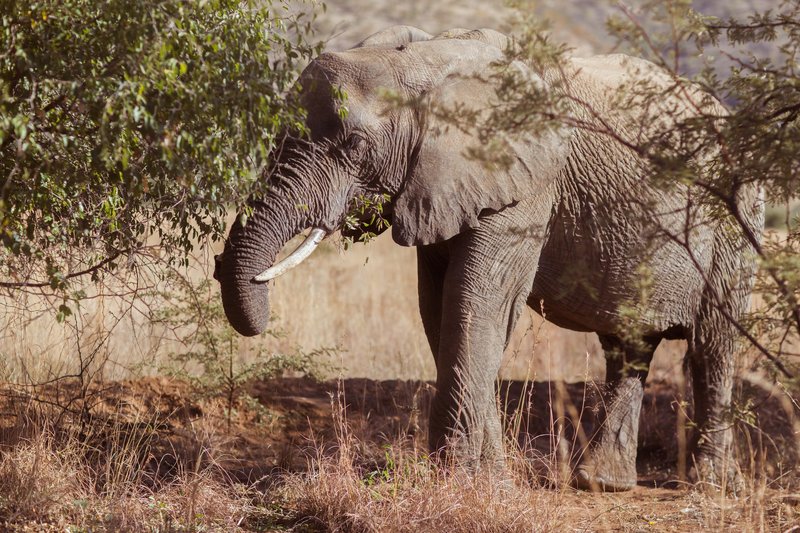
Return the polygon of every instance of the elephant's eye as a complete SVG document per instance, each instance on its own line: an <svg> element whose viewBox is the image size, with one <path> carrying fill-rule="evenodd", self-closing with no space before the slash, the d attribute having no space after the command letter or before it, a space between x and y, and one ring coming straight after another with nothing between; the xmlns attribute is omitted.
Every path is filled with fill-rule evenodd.
<svg viewBox="0 0 800 533"><path fill-rule="evenodd" d="M354 134L349 135L345 140L344 147L347 152L352 155L358 155L366 149L366 140L359 134Z"/></svg>

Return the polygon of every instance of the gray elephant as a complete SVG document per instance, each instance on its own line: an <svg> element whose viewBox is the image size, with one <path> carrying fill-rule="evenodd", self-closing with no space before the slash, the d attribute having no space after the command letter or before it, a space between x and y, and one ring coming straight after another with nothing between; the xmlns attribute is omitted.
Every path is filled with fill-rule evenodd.
<svg viewBox="0 0 800 533"><path fill-rule="evenodd" d="M267 281L303 260L324 237L341 228L353 200L365 195L386 194L393 238L398 244L417 247L420 311L437 369L436 392L431 408L429 439L431 451L442 451L468 467L503 467L502 428L496 406L494 385L506 343L526 303L561 327L598 333L607 357L605 417L575 473L578 486L624 491L635 486L637 436L644 382L654 350L662 339L686 339L694 393L694 460L701 472L718 480L730 474L732 432L728 418L732 389L735 322L746 309L756 262L742 228L724 217L710 215L694 187L654 187L647 178L647 164L633 147L660 119L645 117L644 105L621 109L614 96L627 81L647 78L666 87L662 104L685 116L700 112L672 91L672 79L649 62L619 55L569 59L561 69L538 71L517 61L513 66L531 83L571 95L571 118L560 127L517 137L506 144L512 155L509 165L484 165L466 152L478 141L468 129L448 125L435 108L482 109L498 101L496 86L480 76L503 58L507 37L490 30L452 30L436 37L411 27L395 27L374 35L348 51L323 54L307 67L299 80L310 136L284 145L268 178L268 192L251 200L252 212L245 226L236 221L216 265L225 311L233 327L244 336L264 331L269 315ZM756 185L744 185L736 196L748 232L760 237L763 226L763 203ZM313 230L297 251L279 264L272 264L286 242L309 227ZM385 91L403 96L410 105L388 105ZM347 113L340 113L338 96L345 92ZM647 272L647 298L642 298L642 272Z"/></svg>

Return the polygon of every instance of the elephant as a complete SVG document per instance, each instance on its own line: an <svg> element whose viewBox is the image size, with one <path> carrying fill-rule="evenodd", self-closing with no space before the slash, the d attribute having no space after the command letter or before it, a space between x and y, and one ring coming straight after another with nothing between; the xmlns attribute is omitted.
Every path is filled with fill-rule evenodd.
<svg viewBox="0 0 800 533"><path fill-rule="evenodd" d="M384 215L396 244L416 247L420 314L438 372L429 420L429 449L472 470L504 470L503 432L495 398L495 384L504 351L521 310L528 305L559 327L598 334L607 359L603 418L573 474L576 486L611 491L629 490L636 485L637 436L645 380L654 350L663 339L687 339L686 365L693 382L695 436L692 448L696 474L718 481L735 474L730 417L737 321L747 309L756 266L752 237L760 238L764 222L763 194L757 185L746 183L736 192L742 223L738 225L700 200L697 186L681 182L667 188L653 184L645 156L632 145L653 125L668 120L661 111L646 117L646 106L621 106L614 97L630 80L647 79L668 88L674 80L653 63L620 54L584 58L567 57L561 67L540 67L516 60L512 65L528 84L570 95L569 114L560 126L520 135L506 143L511 156L507 165L488 165L466 149L481 142L475 131L448 123L437 108L485 109L499 102L499 87L484 75L504 59L510 38L493 30L451 30L435 36L413 27L399 26L376 33L347 51L322 53L299 76L301 105L307 110L305 135L286 136L266 177L267 191L251 198L248 219L237 218L214 267L227 318L240 335L253 336L264 330L269 318L269 280L300 263L322 240L342 228L354 202L366 196L385 195ZM681 91L665 91L661 104L689 117L704 111L685 103ZM273 265L286 242L309 228L312 232L292 255ZM709 108L723 117L722 105L705 96ZM353 233L375 230L365 218ZM388 103L386 94L401 95L404 105ZM647 280L647 298L642 297L643 271Z"/></svg>

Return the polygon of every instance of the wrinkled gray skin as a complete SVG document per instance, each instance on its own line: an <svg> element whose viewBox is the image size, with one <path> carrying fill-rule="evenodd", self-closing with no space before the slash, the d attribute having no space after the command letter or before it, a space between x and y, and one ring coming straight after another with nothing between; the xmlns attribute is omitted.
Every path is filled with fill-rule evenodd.
<svg viewBox="0 0 800 533"><path fill-rule="evenodd" d="M504 350L521 309L527 304L558 325L578 331L597 331L607 356L605 422L594 436L575 475L580 487L625 491L636 484L635 456L643 386L653 351L662 339L686 338L698 429L693 458L700 474L718 482L731 474L730 452L732 433L726 417L731 400L735 330L725 315L736 320L746 309L754 266L750 249L738 229L710 216L692 200L696 192L679 186L666 193L647 184L639 156L607 135L571 127L512 142L515 160L510 169L490 171L464 153L476 140L457 128L444 126L429 110L431 106L485 107L496 97L491 85L467 78L474 73L490 72L490 63L501 58L507 38L490 30L454 30L435 37L415 28L397 27L378 33L347 52L322 54L300 76L312 139L296 149L283 149L266 197L254 201L248 225L234 224L215 273L221 284L224 307L231 324L243 335L255 335L265 329L268 316L268 284L255 284L251 278L271 265L283 244L309 226L333 232L342 225L348 205L358 194L389 193L393 239L401 245L417 246L420 310L438 371L430 422L430 447L470 467L503 467L502 434L493 387ZM628 111L610 100L624 80L646 77L668 87L670 79L646 61L618 55L571 60L563 72L536 73L524 64L515 66L544 88L564 75L569 81L567 90L585 104L573 105L574 117L609 126L623 139L641 140L643 111ZM763 209L757 189L745 186L738 197L744 218L754 235L762 233ZM388 106L384 88L418 102L413 107ZM345 90L349 114L341 120L331 87ZM639 282L643 271L649 273L649 296L643 302ZM638 331L643 342L630 342L630 331Z"/></svg>

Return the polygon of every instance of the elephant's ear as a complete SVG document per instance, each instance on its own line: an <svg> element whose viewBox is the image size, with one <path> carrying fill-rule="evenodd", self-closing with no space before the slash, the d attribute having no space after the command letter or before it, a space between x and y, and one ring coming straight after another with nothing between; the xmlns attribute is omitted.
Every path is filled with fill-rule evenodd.
<svg viewBox="0 0 800 533"><path fill-rule="evenodd" d="M407 44L411 42L424 41L432 39L432 35L418 28L405 25L397 25L375 33L365 39L353 48L360 48L371 47L375 48L386 47L395 47Z"/></svg>
<svg viewBox="0 0 800 533"><path fill-rule="evenodd" d="M420 109L420 119L424 129L414 162L404 185L393 201L393 238L399 244L408 246L429 244L443 241L479 224L479 216L483 210L497 210L542 193L555 179L566 163L571 132L566 128L558 130L551 129L514 138L495 138L490 141L504 147L503 165L493 161L483 161L479 154L486 152L489 146L482 145L475 129L453 124L441 110L450 109L457 113L473 112L480 118L499 99L488 81L449 75L427 94ZM538 76L526 70L525 74L535 83L544 83Z"/></svg>

